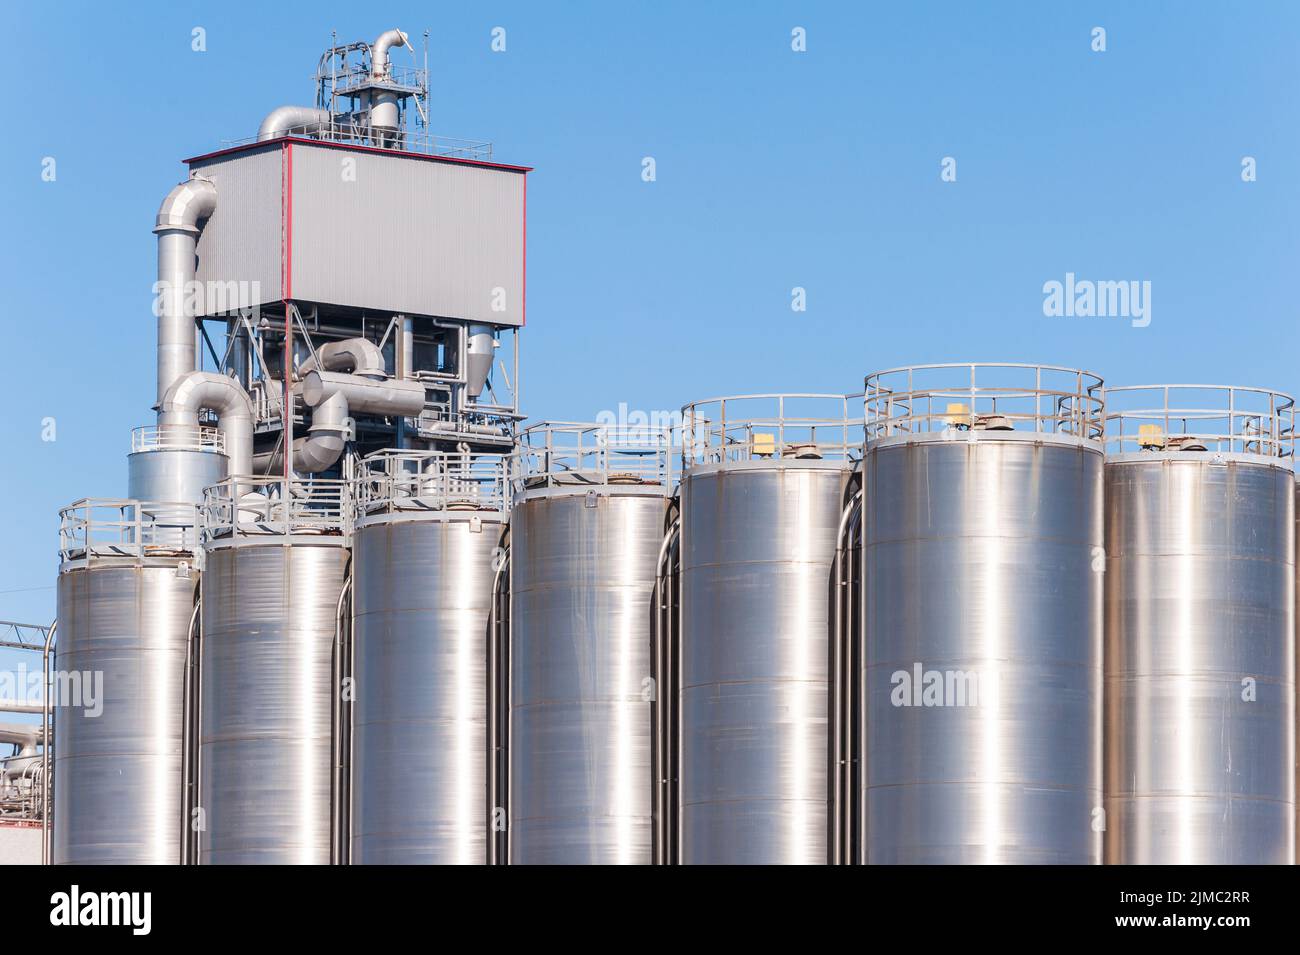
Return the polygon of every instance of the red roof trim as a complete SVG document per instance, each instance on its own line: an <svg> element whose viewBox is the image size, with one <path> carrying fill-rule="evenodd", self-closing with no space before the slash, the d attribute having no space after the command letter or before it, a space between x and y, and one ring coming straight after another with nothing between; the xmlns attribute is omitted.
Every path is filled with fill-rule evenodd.
<svg viewBox="0 0 1300 955"><path fill-rule="evenodd" d="M274 139L231 147L184 159L183 163L190 164L240 152L286 143L301 143L312 146L376 153L450 164L474 166L513 172L524 173L532 171L532 167L475 160L444 156L438 156L415 152L394 150L291 136L287 136Z"/></svg>

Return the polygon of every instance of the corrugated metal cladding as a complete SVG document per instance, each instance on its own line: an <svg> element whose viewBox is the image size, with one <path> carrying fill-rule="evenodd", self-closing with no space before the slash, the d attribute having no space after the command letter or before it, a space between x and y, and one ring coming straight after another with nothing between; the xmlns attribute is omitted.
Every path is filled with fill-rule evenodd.
<svg viewBox="0 0 1300 955"><path fill-rule="evenodd" d="M197 248L198 261L197 278L205 293L200 315L214 315L232 309L281 300L282 296L282 145L278 144L193 162L190 168L213 181L218 193L218 204L199 237Z"/></svg>
<svg viewBox="0 0 1300 955"><path fill-rule="evenodd" d="M302 300L343 304L393 312L444 316L507 325L522 324L524 281L524 175L518 172L295 142L292 147L293 196L291 297Z"/></svg>
<svg viewBox="0 0 1300 955"><path fill-rule="evenodd" d="M200 237L198 279L206 288L233 289L233 306L207 301L200 314L215 315L230 307L247 306L255 288L263 305L285 298L407 314L432 315L504 325L522 325L524 313L524 176L522 172L294 141L290 144L292 175L289 205L292 210L289 289L282 293L284 142L193 161L191 167L217 184L218 205Z"/></svg>

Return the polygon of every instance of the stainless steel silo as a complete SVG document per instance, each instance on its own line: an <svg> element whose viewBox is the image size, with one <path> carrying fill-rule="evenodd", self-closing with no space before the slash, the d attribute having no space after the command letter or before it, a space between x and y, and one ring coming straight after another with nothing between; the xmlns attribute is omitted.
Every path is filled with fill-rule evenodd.
<svg viewBox="0 0 1300 955"><path fill-rule="evenodd" d="M861 735L863 742L859 860L869 863L1099 863L1101 859L1102 763L1102 467L1100 378L1075 370L1023 365L937 365L878 372L866 378L866 442L863 465Z"/></svg>
<svg viewBox="0 0 1300 955"><path fill-rule="evenodd" d="M650 618L671 473L667 431L545 422L522 432L511 521L509 677L508 840L510 864L647 864L651 862Z"/></svg>
<svg viewBox="0 0 1300 955"><path fill-rule="evenodd" d="M1107 390L1106 526L1106 860L1113 864L1290 864L1295 856L1295 535L1292 399L1262 389L1178 385L1116 388Z"/></svg>
<svg viewBox="0 0 1300 955"><path fill-rule="evenodd" d="M364 458L355 486L353 661L354 687L351 775L351 864L483 864L487 857L487 667L488 625L494 575L502 564L501 540L507 509L505 460L497 455L462 456L433 452L391 451Z"/></svg>
<svg viewBox="0 0 1300 955"><path fill-rule="evenodd" d="M177 864L180 860L182 816L182 712L185 657L199 574L193 564L197 543L197 507L168 503L164 508L148 501L87 499L61 511L61 564L57 589L59 623L52 697L55 706L53 862L57 864Z"/></svg>
<svg viewBox="0 0 1300 955"><path fill-rule="evenodd" d="M331 784L334 686L333 657L339 603L350 562L340 481L233 478L208 490L203 510L205 564L202 591L198 767L199 862L203 864L327 864L331 857Z"/></svg>
<svg viewBox="0 0 1300 955"><path fill-rule="evenodd" d="M683 468L680 490L680 642L677 685L678 719L675 852L679 863L825 863L828 858L828 679L830 582L847 487L861 442L861 424L842 395L771 395L724 398L690 404L683 411Z"/></svg>
<svg viewBox="0 0 1300 955"><path fill-rule="evenodd" d="M202 504L204 489L217 483L227 477L228 459L226 455L224 434L216 428L163 428L151 426L134 429L132 433L132 449L128 457L128 497L138 500L160 502L185 502L191 506Z"/></svg>
<svg viewBox="0 0 1300 955"><path fill-rule="evenodd" d="M215 428L164 428L149 426L132 430L131 452L128 456L128 498L148 503L145 518L164 524L183 522L188 517L192 520L196 507L202 503L204 489L224 479L227 475L229 460L225 452L224 434Z"/></svg>

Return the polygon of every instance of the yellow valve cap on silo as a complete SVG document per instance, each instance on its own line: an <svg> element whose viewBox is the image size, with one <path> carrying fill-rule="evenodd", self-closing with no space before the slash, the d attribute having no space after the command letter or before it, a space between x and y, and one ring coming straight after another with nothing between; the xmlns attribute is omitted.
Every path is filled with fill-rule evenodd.
<svg viewBox="0 0 1300 955"><path fill-rule="evenodd" d="M945 419L948 425L954 426L965 425L969 426L971 422L970 407L963 403L949 403L947 406Z"/></svg>
<svg viewBox="0 0 1300 955"><path fill-rule="evenodd" d="M1160 426L1152 424L1143 424L1139 426L1138 444L1144 448L1163 448L1166 443L1164 432Z"/></svg>
<svg viewBox="0 0 1300 955"><path fill-rule="evenodd" d="M776 450L775 437L772 433L754 433L752 443L752 453L757 456L773 456Z"/></svg>

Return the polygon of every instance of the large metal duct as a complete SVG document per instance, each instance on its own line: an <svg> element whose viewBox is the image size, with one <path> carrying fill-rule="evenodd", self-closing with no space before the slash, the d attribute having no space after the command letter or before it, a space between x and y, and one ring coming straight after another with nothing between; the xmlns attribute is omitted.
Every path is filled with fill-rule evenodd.
<svg viewBox="0 0 1300 955"><path fill-rule="evenodd" d="M381 89L370 92L369 104L370 108L369 119L370 125L379 130L390 133L398 128L400 117L397 93ZM372 45L371 71L373 81L382 82L391 81L391 64L389 56L389 48L409 46L409 41L402 31L394 29L381 34Z"/></svg>
<svg viewBox="0 0 1300 955"><path fill-rule="evenodd" d="M497 456L470 458L428 452L390 451L366 458L355 486L353 672L356 697L353 707L351 786L351 863L356 864L482 864L487 858L486 788L487 634L493 583L506 516L504 464Z"/></svg>
<svg viewBox="0 0 1300 955"><path fill-rule="evenodd" d="M286 105L275 108L260 123L257 138L259 142L275 139L294 134L312 134L329 127L333 116L328 110L312 107Z"/></svg>
<svg viewBox="0 0 1300 955"><path fill-rule="evenodd" d="M253 419L251 400L237 380L217 373L191 371L173 383L161 400L159 407L159 426L160 430L177 429L188 434L199 435L199 411L208 410L218 415L218 427L224 438L230 476L249 476L252 472Z"/></svg>
<svg viewBox="0 0 1300 955"><path fill-rule="evenodd" d="M866 380L867 439L862 470L862 662L859 685L864 774L860 784L860 861L873 864L1098 864L1102 857L1102 581L1103 510L1100 379L1083 372L1043 366L977 365L918 366L870 375Z"/></svg>
<svg viewBox="0 0 1300 955"><path fill-rule="evenodd" d="M52 860L55 864L177 864L180 860L182 790L182 712L185 653L199 575L192 565L195 536L195 508L188 510L188 548L157 545L145 519L136 525L136 508L148 508L140 503L82 501L62 511L62 562L57 584L59 630L55 658L55 671L69 676L66 686L83 692L56 699Z"/></svg>
<svg viewBox="0 0 1300 955"><path fill-rule="evenodd" d="M298 370L300 378L316 369L333 372L348 372L369 377L386 378L386 364L381 350L378 345L368 339L360 337L327 342L316 349L315 354L302 363Z"/></svg>
<svg viewBox="0 0 1300 955"><path fill-rule="evenodd" d="M331 851L331 803L333 664L337 609L350 558L339 520L340 494L337 482L296 482L287 494L281 481L231 481L210 491L204 513L208 537L203 585L197 804L206 825L199 837L200 864L328 864Z"/></svg>
<svg viewBox="0 0 1300 955"><path fill-rule="evenodd" d="M651 862L651 728L647 715L651 606L671 476L666 433L624 437L600 426L545 423L525 430L511 518L508 843L510 864L647 864Z"/></svg>
<svg viewBox="0 0 1300 955"><path fill-rule="evenodd" d="M311 474L327 470L336 464L344 449L353 413L399 416L417 416L424 410L425 388L417 381L384 379L383 357L356 343L366 340L357 339L335 344L342 347L331 350L328 345L318 351L319 363L327 366L363 368L365 373L347 374L317 370L317 362L309 360L310 369L298 390L313 413L308 435L294 441L294 467L297 472ZM282 451L257 456L256 462L263 473L274 473L282 467Z"/></svg>
<svg viewBox="0 0 1300 955"><path fill-rule="evenodd" d="M391 66L389 56L389 48L408 46L409 42L405 33L397 29L393 29L384 32L372 44L371 52L372 76L376 79L384 79L390 75Z"/></svg>
<svg viewBox="0 0 1300 955"><path fill-rule="evenodd" d="M1295 665L1294 481L1289 397L1263 390L1204 386L1134 386L1107 391L1106 532L1106 861L1113 864L1289 864L1294 861Z"/></svg>
<svg viewBox="0 0 1300 955"><path fill-rule="evenodd" d="M424 405L424 387L416 382L386 380L385 362L380 348L368 339L353 338L324 344L299 369L299 374L310 380L297 388L313 411L307 435L294 440L294 470L299 473L313 474L325 471L336 464L346 446L352 412L400 415L419 414ZM260 473L277 473L283 468L283 452L278 450L256 455L254 462ZM326 375L313 377L318 371L327 371ZM358 407L349 406L349 395ZM345 370L352 374L335 374Z"/></svg>
<svg viewBox="0 0 1300 955"><path fill-rule="evenodd" d="M397 379L381 380L361 376L314 370L305 375L302 386L303 397L307 405L314 408L333 395L343 395L351 412L400 416L418 416L424 409L425 393L423 385L419 381Z"/></svg>
<svg viewBox="0 0 1300 955"><path fill-rule="evenodd" d="M200 232L199 224L214 212L217 202L217 191L211 182L193 174L190 179L174 187L161 204L153 231L157 236L157 282L155 288L157 320L157 401L160 405L166 393L179 379L197 367L199 342L192 309L188 304L194 291L197 240Z"/></svg>
<svg viewBox="0 0 1300 955"><path fill-rule="evenodd" d="M334 466L343 453L351 426L348 406L342 395L335 394L321 402L312 412L311 422L306 436L294 439L293 469L298 474L314 474L323 472ZM283 472L283 447L268 452L260 452L254 455L254 465L258 473L274 475Z"/></svg>
<svg viewBox="0 0 1300 955"><path fill-rule="evenodd" d="M846 486L860 445L861 425L850 420L846 398L828 394L731 397L688 405L683 411L684 453L681 485L680 784L678 844L681 864L820 864L827 861L827 754L829 582Z"/></svg>

